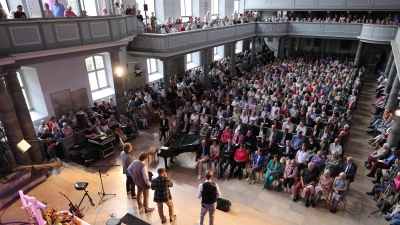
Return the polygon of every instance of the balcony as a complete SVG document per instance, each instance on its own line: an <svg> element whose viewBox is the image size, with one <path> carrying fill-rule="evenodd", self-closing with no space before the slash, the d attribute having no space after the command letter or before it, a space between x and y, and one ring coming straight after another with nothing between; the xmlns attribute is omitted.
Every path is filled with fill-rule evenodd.
<svg viewBox="0 0 400 225"><path fill-rule="evenodd" d="M32 19L10 20L2 20L0 23L0 55L4 56L12 54L31 52L89 45L114 42L125 38L134 36L143 31L143 26L138 22L136 17L132 16L116 17L98 17L76 18L67 18L47 20L48 19Z"/></svg>
<svg viewBox="0 0 400 225"><path fill-rule="evenodd" d="M389 43L390 41L395 39L397 34L398 28L397 26L380 25L364 24L360 35L358 38L361 39L366 42L376 43L380 43L384 42L385 43Z"/></svg>

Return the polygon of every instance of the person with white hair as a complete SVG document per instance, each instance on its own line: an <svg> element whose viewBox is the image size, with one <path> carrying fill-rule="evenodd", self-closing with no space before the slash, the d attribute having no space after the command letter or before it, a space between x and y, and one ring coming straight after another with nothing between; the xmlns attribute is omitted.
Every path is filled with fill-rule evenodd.
<svg viewBox="0 0 400 225"><path fill-rule="evenodd" d="M62 126L63 125L62 131L61 129L63 135L66 136L68 136L74 133L73 129L69 126L68 127L68 123L64 122L63 122Z"/></svg>
<svg viewBox="0 0 400 225"><path fill-rule="evenodd" d="M102 10L102 12L101 16L108 16L108 11L106 7L105 6Z"/></svg>
<svg viewBox="0 0 400 225"><path fill-rule="evenodd" d="M323 175L319 177L319 180L317 185L315 188L315 192L312 198L311 202L311 206L314 208L316 204L322 196L325 196L326 200L328 198L332 183L332 179L330 176L330 172L329 170L325 170L323 173Z"/></svg>
<svg viewBox="0 0 400 225"><path fill-rule="evenodd" d="M0 19L7 19L7 14L5 10L4 10L2 5L0 2Z"/></svg>
<svg viewBox="0 0 400 225"><path fill-rule="evenodd" d="M332 201L331 205L330 212L335 213L336 213L336 209L339 202L342 201L347 200L347 196L348 182L346 179L346 174L343 172L342 171L339 175L339 177L334 180L333 185L333 190Z"/></svg>
<svg viewBox="0 0 400 225"><path fill-rule="evenodd" d="M388 143L384 143L382 147L382 148L379 149L375 151L370 155L369 155L367 160L364 165L366 168L370 168L372 165L376 160L385 158L389 153L389 145Z"/></svg>
<svg viewBox="0 0 400 225"><path fill-rule="evenodd" d="M76 17L76 15L72 10L72 6L70 5L68 5L66 10L64 12L64 17Z"/></svg>

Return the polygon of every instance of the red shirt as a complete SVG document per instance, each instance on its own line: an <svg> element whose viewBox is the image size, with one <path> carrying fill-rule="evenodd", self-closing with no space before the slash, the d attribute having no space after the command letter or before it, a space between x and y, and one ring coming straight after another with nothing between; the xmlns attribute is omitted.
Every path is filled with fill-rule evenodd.
<svg viewBox="0 0 400 225"><path fill-rule="evenodd" d="M246 150L242 150L238 149L235 153L234 155L234 159L240 162L247 162L248 158L248 154Z"/></svg>
<svg viewBox="0 0 400 225"><path fill-rule="evenodd" d="M181 32L186 31L184 27L180 27L179 32Z"/></svg>

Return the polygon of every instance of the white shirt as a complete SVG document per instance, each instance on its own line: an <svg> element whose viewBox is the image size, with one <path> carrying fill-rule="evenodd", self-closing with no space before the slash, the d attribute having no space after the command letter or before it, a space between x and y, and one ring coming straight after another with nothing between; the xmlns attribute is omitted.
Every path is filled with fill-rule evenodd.
<svg viewBox="0 0 400 225"><path fill-rule="evenodd" d="M299 163L304 163L308 161L309 157L309 152L307 151L304 152L300 150L298 150L296 156L296 161Z"/></svg>
<svg viewBox="0 0 400 225"><path fill-rule="evenodd" d="M244 114L240 115L240 119L241 119L243 123L248 123L248 116L247 115L243 116L243 115Z"/></svg>
<svg viewBox="0 0 400 225"><path fill-rule="evenodd" d="M197 113L195 116L193 113L190 117L190 121L195 121L195 120L199 121L199 116Z"/></svg>
<svg viewBox="0 0 400 225"><path fill-rule="evenodd" d="M341 156L342 154L342 146L340 144L336 145L334 144L336 143L331 143L329 147L329 151L332 155L334 151L338 152Z"/></svg>
<svg viewBox="0 0 400 225"><path fill-rule="evenodd" d="M289 133L293 132L293 125L291 122L290 124L286 122L284 122L282 126L282 131L286 128L288 128L289 132Z"/></svg>
<svg viewBox="0 0 400 225"><path fill-rule="evenodd" d="M301 131L302 131L302 134L305 135L306 135L307 129L307 127L305 126L301 127L300 124L298 127L297 125L296 132Z"/></svg>
<svg viewBox="0 0 400 225"><path fill-rule="evenodd" d="M204 125L203 124L208 122L208 118L206 115L205 117L201 116L200 119L200 125Z"/></svg>
<svg viewBox="0 0 400 225"><path fill-rule="evenodd" d="M147 102L152 102L153 101L150 95L148 95L144 97L144 100Z"/></svg>
<svg viewBox="0 0 400 225"><path fill-rule="evenodd" d="M44 9L45 18L51 18L55 17L54 12L52 10L48 9Z"/></svg>

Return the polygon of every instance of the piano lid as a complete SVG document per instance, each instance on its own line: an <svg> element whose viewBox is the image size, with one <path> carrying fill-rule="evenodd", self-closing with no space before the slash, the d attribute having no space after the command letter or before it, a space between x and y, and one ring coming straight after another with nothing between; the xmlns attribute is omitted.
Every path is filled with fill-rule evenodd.
<svg viewBox="0 0 400 225"><path fill-rule="evenodd" d="M195 145L200 145L202 141L203 140L206 138L198 135L194 135L180 134L171 145L170 148L173 149L177 149L188 146Z"/></svg>

